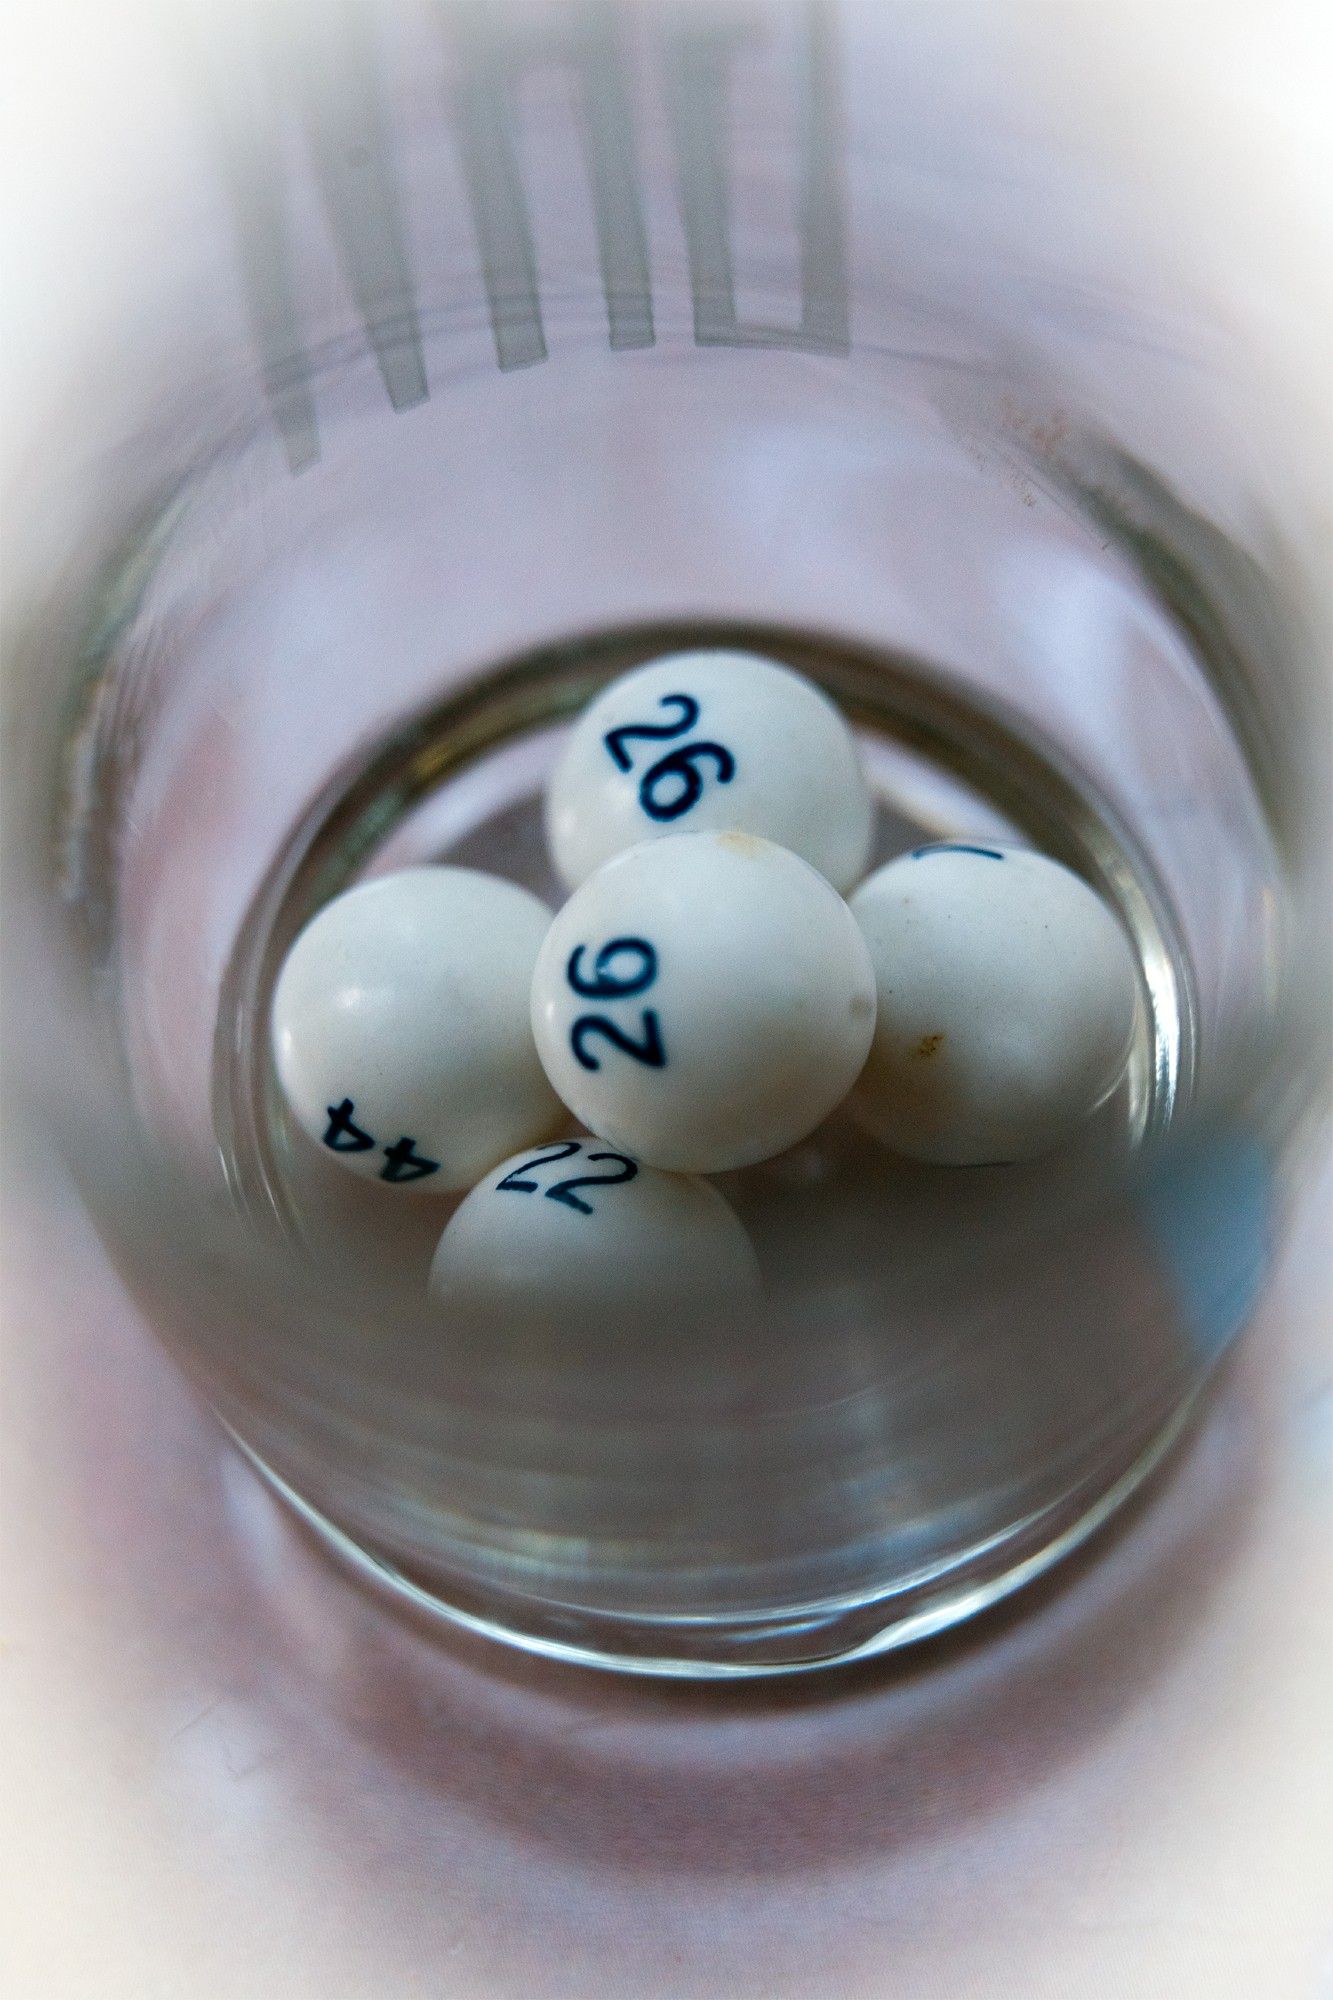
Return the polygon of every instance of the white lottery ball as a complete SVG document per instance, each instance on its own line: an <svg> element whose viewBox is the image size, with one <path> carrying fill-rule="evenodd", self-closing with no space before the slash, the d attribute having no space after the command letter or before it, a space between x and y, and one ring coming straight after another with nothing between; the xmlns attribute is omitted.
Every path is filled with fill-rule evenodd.
<svg viewBox="0 0 1333 2000"><path fill-rule="evenodd" d="M850 1107L863 1125L893 1149L922 1161L966 1165L1028 1160L1060 1144L1108 1097L1124 1074L1135 1032L1139 994L1134 955L1119 921L1091 888L1067 868L1038 853L999 842L935 843L886 864L853 895L850 905L869 947L876 973L878 1006L873 1046Z"/></svg>
<svg viewBox="0 0 1333 2000"><path fill-rule="evenodd" d="M747 1234L725 1199L701 1178L656 1172L598 1139L566 1139L519 1153L488 1174L463 1202L442 1234L430 1272L430 1292L464 1324L501 1326L518 1334L536 1325L651 1326L680 1313L705 1317L751 1304L759 1293L759 1268Z"/></svg>
<svg viewBox="0 0 1333 2000"><path fill-rule="evenodd" d="M801 856L843 891L865 871L872 833L872 804L856 743L843 717L822 692L796 672L745 652L702 651L669 656L627 673L602 692L576 723L552 776L546 798L547 835L556 870L574 888L610 857L645 840L689 832L739 830L763 836Z"/></svg>
<svg viewBox="0 0 1333 2000"><path fill-rule="evenodd" d="M271 1020L272 1046L280 1085L301 1127L347 1170L404 1190L434 1193L467 1187L500 1158L557 1128L562 1114L533 1047L528 1010L530 979L551 913L534 895L508 882L460 867L422 866L367 882L336 898L314 917L291 946L275 989Z"/></svg>
<svg viewBox="0 0 1333 2000"><path fill-rule="evenodd" d="M846 905L822 876L795 855L753 835L702 833L642 845L614 858L578 889L557 916L539 954L533 982L532 1018L539 1054L558 1093L583 1124L646 1163L673 1171L716 1172L762 1160L799 1141L846 1095L864 1063L874 1026L874 977L868 952Z"/></svg>

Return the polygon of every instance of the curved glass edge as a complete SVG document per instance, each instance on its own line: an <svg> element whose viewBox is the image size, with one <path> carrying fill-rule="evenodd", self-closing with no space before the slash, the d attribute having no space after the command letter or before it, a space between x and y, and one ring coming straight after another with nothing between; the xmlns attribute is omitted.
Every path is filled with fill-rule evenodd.
<svg viewBox="0 0 1333 2000"><path fill-rule="evenodd" d="M729 1649L740 1643L753 1649L750 1658L712 1658L673 1653L668 1645L673 1621L642 1622L629 1629L666 1642L660 1652L615 1650L616 1621L590 1613L588 1623L606 1636L580 1644L533 1632L454 1604L404 1574L392 1562L362 1547L290 1486L219 1414L218 1422L249 1465L341 1568L401 1610L416 1613L440 1628L458 1630L561 1665L652 1679L717 1683L809 1675L866 1662L943 1635L999 1605L1049 1573L1105 1528L1166 1460L1191 1423L1213 1378L1213 1372L1191 1387L1128 1467L1075 1519L1034 1550L994 1576L942 1595L928 1583L911 1594L930 1599L913 1610L891 1611L892 1597L842 1601L804 1614L794 1607L738 1635L735 1627L724 1628ZM799 1658L764 1658L764 1648L796 1625L805 1625L825 1639ZM859 1628L878 1603L887 1620L868 1636L848 1641L845 1628L853 1615ZM697 1619L678 1621L697 1638L701 1628Z"/></svg>

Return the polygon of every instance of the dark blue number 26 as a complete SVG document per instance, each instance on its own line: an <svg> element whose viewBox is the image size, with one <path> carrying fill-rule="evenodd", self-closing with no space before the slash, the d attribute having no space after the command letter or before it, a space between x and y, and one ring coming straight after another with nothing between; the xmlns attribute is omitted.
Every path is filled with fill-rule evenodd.
<svg viewBox="0 0 1333 2000"><path fill-rule="evenodd" d="M649 941L635 937L617 937L604 944L594 957L591 973L585 968L585 946L579 945L571 955L566 968L567 983L579 996L604 1000L622 1000L636 996L651 987L657 975L657 953ZM616 1049L649 1067L665 1068L667 1058L656 1011L648 1007L642 1011L638 1041L603 1013L583 1013L570 1025L569 1040L573 1055L582 1068L596 1073L601 1067L601 1056L587 1046L600 1037ZM630 968L617 973L615 967L618 961Z"/></svg>
<svg viewBox="0 0 1333 2000"><path fill-rule="evenodd" d="M673 821L688 812L703 795L704 779L699 765L711 762L717 783L731 783L737 764L731 750L711 740L698 740L666 753L650 766L639 783L639 803L647 816L659 822ZM603 740L610 756L621 771L633 770L633 757L625 746L630 739L673 739L689 732L699 720L700 708L695 697L678 692L661 697L658 707L680 711L672 722L627 724L607 733Z"/></svg>

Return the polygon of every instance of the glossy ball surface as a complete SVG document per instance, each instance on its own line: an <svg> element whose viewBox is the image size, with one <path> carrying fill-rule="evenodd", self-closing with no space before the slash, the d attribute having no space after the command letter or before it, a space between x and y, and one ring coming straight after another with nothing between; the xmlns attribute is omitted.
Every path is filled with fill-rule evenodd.
<svg viewBox="0 0 1333 2000"><path fill-rule="evenodd" d="M535 896L508 882L466 869L427 865L360 884L326 905L294 940L275 988L271 1019L273 1053L280 1085L302 1129L347 1170L408 1192L435 1193L469 1187L497 1160L556 1128L563 1116L533 1047L528 1008L530 979L551 914Z"/></svg>
<svg viewBox="0 0 1333 2000"><path fill-rule="evenodd" d="M872 803L855 741L842 715L819 689L796 672L748 653L719 651L674 654L627 673L605 689L576 722L550 781L546 801L547 838L557 871L569 887L577 886L613 855L646 840L682 833L739 830L765 837L801 856L841 891L849 887L866 867L872 831Z"/></svg>
<svg viewBox="0 0 1333 2000"><path fill-rule="evenodd" d="M612 859L577 891L556 917L539 955L533 981L532 1020L538 1051L554 1087L582 1124L650 1165L677 1172L716 1172L768 1158L802 1138L846 1095L864 1063L874 1027L874 977L867 949L845 903L813 868L781 847L750 835L704 833L644 844Z"/></svg>
<svg viewBox="0 0 1333 2000"><path fill-rule="evenodd" d="M526 1331L534 1327L649 1327L670 1322L672 1316L722 1314L755 1301L759 1290L758 1266L747 1233L725 1199L701 1178L656 1172L597 1139L560 1140L517 1154L487 1175L458 1208L440 1239L430 1272L430 1294L465 1322Z"/></svg>
<svg viewBox="0 0 1333 2000"><path fill-rule="evenodd" d="M1109 908L1079 876L1040 853L1001 843L933 843L879 869L851 898L851 908L869 947L877 979L877 1021L870 1057L850 1104L858 1121L894 1150L919 1160L963 1166L1031 1159L1068 1140L1120 1082L1133 1044L1138 1008L1137 966L1127 935Z"/></svg>

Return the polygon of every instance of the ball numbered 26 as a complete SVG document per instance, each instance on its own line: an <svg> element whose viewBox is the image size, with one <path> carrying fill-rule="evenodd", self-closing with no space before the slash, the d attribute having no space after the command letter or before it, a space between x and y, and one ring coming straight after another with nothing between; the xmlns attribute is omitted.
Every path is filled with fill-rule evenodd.
<svg viewBox="0 0 1333 2000"><path fill-rule="evenodd" d="M763 836L801 856L843 891L865 870L872 830L872 803L855 741L845 719L816 686L788 668L745 652L703 651L667 656L626 674L605 689L576 722L547 789L547 836L556 868L567 885L577 886L609 858L637 843L680 833L738 830Z"/></svg>
<svg viewBox="0 0 1333 2000"><path fill-rule="evenodd" d="M538 1050L554 1087L582 1124L648 1164L672 1171L711 1173L765 1159L802 1139L847 1094L864 1063L875 1024L874 976L867 949L845 903L814 869L784 849L750 835L702 833L639 846L613 859L577 890L555 919L539 954L532 988L532 1021Z"/></svg>

